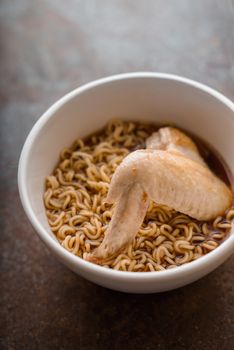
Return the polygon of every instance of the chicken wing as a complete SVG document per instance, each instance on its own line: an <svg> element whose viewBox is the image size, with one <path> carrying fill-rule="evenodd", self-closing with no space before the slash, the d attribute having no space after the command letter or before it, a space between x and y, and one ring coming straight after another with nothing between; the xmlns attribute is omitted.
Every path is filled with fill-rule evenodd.
<svg viewBox="0 0 234 350"><path fill-rule="evenodd" d="M101 245L93 251L88 258L88 260L96 263L100 263L107 259L116 255L130 243L131 243L138 231L144 219L148 207L149 199L153 200L158 204L165 205L190 216L198 220L207 220L212 219L221 214L231 205L232 199L232 194L229 188L218 178L209 169L200 155L196 146L192 140L178 129L167 127L162 128L147 139L146 144L147 149L143 150L138 150L129 154L123 161L117 169L112 178L110 187L107 198L107 203L116 204L111 221Z"/></svg>

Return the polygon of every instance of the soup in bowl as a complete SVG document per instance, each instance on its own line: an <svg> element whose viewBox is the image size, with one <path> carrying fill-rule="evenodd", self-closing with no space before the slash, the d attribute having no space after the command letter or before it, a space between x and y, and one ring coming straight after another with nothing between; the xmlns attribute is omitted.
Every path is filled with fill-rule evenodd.
<svg viewBox="0 0 234 350"><path fill-rule="evenodd" d="M106 233L114 218L115 207L105 203L113 175L130 155L149 152L157 158L161 150L147 150L147 138L158 132L159 126L183 131L184 135L194 141L205 161L204 147L207 154L211 153L226 177L227 185L230 189L234 169L233 140L234 129L233 108L232 102L217 92L203 85L187 79L166 74L148 73L130 73L102 79L81 87L62 98L45 113L34 126L26 141L21 155L19 167L19 187L21 199L25 210L36 231L46 244L63 263L80 275L100 285L121 291L147 293L168 290L179 287L196 280L216 268L234 251L234 239L232 225L233 214L229 204L224 213L212 217L213 221L199 220L190 217L186 203L181 207L165 206L166 202L155 203L150 197L139 220L136 194L137 190L132 191L133 200L130 202L128 191L123 191L123 196L119 203L130 203L121 209L116 222L121 222L122 231L117 227L116 231ZM116 251L111 248L111 254L98 261L92 258L92 252L100 246L104 237L111 234L117 244ZM191 162L188 158L180 170L188 169ZM124 234L128 245L119 244ZM200 210L200 200L198 196L189 206L196 202ZM194 194L202 183L202 180L195 185ZM177 199L182 190L177 186ZM211 202L207 192L207 203L214 202L213 196ZM165 192L169 187L170 183L164 185ZM129 181L129 175L123 182ZM152 194L149 189L147 196ZM119 238L116 232L120 232Z"/></svg>

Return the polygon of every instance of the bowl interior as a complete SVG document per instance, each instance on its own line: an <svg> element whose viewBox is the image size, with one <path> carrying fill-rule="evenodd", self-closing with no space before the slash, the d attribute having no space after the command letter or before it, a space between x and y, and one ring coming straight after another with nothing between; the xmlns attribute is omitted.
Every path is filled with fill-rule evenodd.
<svg viewBox="0 0 234 350"><path fill-rule="evenodd" d="M48 226L43 202L44 182L47 175L51 173L58 160L59 153L65 147L69 147L76 138L86 136L103 127L111 118L116 117L128 120L161 123L173 123L180 127L189 131L205 140L219 152L234 174L234 143L233 139L234 131L234 121L232 109L207 90L200 89L198 86L174 79L157 76L134 76L106 80L88 85L69 94L49 109L36 125L31 133L26 146L28 150L27 159L24 159L25 167L26 190L30 205L35 215L48 234L56 241Z"/></svg>

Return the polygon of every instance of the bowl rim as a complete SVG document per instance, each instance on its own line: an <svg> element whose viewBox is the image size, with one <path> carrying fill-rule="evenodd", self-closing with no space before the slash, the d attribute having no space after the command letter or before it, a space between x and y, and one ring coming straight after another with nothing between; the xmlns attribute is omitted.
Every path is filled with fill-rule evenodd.
<svg viewBox="0 0 234 350"><path fill-rule="evenodd" d="M53 119L56 111L75 97L90 89L94 88L101 85L110 83L121 80L126 80L138 78L146 78L170 80L180 82L198 89L214 97L224 104L234 112L234 105L232 101L221 93L206 85L191 79L172 74L153 72L133 72L114 75L92 81L77 88L66 94L62 97L50 107L46 111L37 121L32 128L27 137L22 149L19 161L18 170L18 186L21 202L28 218L38 235L43 241L54 253L71 266L75 265L85 271L106 277L117 278L115 279L132 281L151 280L155 281L160 280L167 280L171 278L178 278L209 267L219 260L223 261L222 257L234 251L234 232L218 247L209 253L196 260L171 269L146 273L139 272L121 271L107 268L89 262L69 252L60 245L44 228L35 214L30 204L27 188L27 182L26 171L31 148L37 136L49 120Z"/></svg>

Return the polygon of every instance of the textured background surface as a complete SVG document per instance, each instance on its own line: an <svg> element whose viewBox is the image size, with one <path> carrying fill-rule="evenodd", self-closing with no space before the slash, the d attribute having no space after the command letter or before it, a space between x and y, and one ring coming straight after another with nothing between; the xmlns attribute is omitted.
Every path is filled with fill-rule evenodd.
<svg viewBox="0 0 234 350"><path fill-rule="evenodd" d="M180 74L207 83L234 99L234 6L232 1L224 0L167 0L82 0L2 0L0 7L1 59L0 90L1 111L0 142L0 160L1 230L0 234L1 254L1 314L0 319L1 349L192 349L234 349L234 256L214 272L194 284L172 292L145 296L117 293L94 285L77 276L58 263L37 237L24 214L19 201L16 182L17 164L23 142L34 123L50 104L70 90L88 81L111 74L137 70L160 71Z"/></svg>

